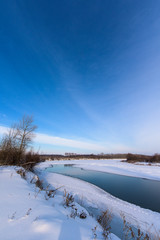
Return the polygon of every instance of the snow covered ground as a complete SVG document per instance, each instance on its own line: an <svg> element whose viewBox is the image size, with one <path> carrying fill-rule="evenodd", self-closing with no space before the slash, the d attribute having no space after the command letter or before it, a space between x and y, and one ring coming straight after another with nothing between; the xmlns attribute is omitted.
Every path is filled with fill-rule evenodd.
<svg viewBox="0 0 160 240"><path fill-rule="evenodd" d="M14 167L0 167L0 207L1 211L0 216L0 239L5 240L10 240L14 239L19 240L51 240L87 240L94 239L93 229L97 226L96 233L98 239L103 239L101 227L94 218L90 216L91 211L96 216L102 211L109 209L113 216L112 225L112 230L111 239L118 239L114 234L122 238L122 219L121 214L125 215L126 220L135 227L139 227L143 231L148 231L153 234L156 233L156 235L153 239L158 239L158 233L160 236L160 214L137 206L126 202L114 197L101 189L91 184L84 181L54 173L43 171L53 164L74 164L78 167L82 167L86 169L108 172L130 176L147 178L151 179L160 180L160 166L155 164L154 166L129 164L118 160L75 160L71 161L47 161L36 166L35 170L45 187L50 184L49 189L58 189L53 199L46 197L45 191L39 191L35 184L30 182L33 177L33 173L28 173L26 176L27 181L20 176L16 171ZM87 213L87 219L82 219L77 216L73 217L74 213L72 207L65 207L64 202L64 190L73 195L78 214L85 212Z"/></svg>
<svg viewBox="0 0 160 240"><path fill-rule="evenodd" d="M94 239L93 229L97 226L96 232L97 236L97 239L103 239L102 234L102 229L95 219L89 215L87 211L77 203L75 204L78 214L84 212L88 215L86 219L82 219L77 216L73 217L73 208L64 206L64 195L57 192L53 198L46 197L45 191L41 191L30 181L34 179L33 174L29 173L26 176L27 181L24 179L16 172L15 167L0 167L0 239L3 240L42 240L87 240ZM112 240L117 240L118 238L112 234L110 236ZM54 185L59 186L56 181ZM54 178L50 176L54 183Z"/></svg>
<svg viewBox="0 0 160 240"><path fill-rule="evenodd" d="M78 167L81 167L87 169L113 173L125 175L129 176L140 177L151 179L160 180L160 166L138 165L126 163L119 160L73 160L69 161L47 161L38 165L35 170L39 172L39 176L55 188L60 187L59 192L63 192L65 189L74 195L75 199L88 209L97 210L101 209L103 210L110 209L114 217L112 225L114 233L120 235L120 232L115 232L122 227L121 216L123 213L125 216L127 221L136 227L140 227L142 231L148 231L151 233L155 233L160 235L160 214L140 207L121 200L112 196L101 189L93 185L78 179L74 179L70 177L44 171L45 168L50 166L53 164L74 164Z"/></svg>

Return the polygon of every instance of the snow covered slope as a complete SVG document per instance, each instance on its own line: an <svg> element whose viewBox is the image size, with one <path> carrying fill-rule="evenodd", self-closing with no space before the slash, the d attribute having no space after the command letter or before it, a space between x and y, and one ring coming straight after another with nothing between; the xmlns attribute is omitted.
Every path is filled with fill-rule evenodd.
<svg viewBox="0 0 160 240"><path fill-rule="evenodd" d="M28 182L19 175L16 171L14 167L0 167L0 239L3 240L55 240L85 240L94 239L93 233L92 229L97 225L96 235L97 233L97 239L103 239L102 234L102 229L95 219L87 214L87 219L82 219L78 217L71 217L72 209L70 208L64 207L64 199L63 195L56 194L54 198L46 200L44 191L39 191L39 189L35 187L35 184L31 184L30 181L33 176L31 173L27 175ZM81 213L81 211L88 212L83 208L77 204L75 205ZM110 239L119 239L112 234Z"/></svg>

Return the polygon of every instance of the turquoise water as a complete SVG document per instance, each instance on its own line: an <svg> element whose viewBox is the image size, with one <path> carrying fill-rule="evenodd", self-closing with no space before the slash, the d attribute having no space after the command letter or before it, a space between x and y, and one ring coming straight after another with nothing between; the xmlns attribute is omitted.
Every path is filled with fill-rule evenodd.
<svg viewBox="0 0 160 240"><path fill-rule="evenodd" d="M74 165L54 165L46 169L46 171L55 173L59 173L64 175L74 177L86 181L95 185L106 191L114 196L126 201L140 206L144 208L159 212L160 212L160 181L157 181L139 178L133 177L124 176L115 174L99 172L97 171L85 170L81 168L74 167Z"/></svg>

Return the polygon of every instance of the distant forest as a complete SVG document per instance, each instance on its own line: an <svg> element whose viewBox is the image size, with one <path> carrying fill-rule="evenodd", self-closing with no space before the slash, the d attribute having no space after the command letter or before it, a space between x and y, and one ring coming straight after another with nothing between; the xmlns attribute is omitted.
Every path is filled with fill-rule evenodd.
<svg viewBox="0 0 160 240"><path fill-rule="evenodd" d="M127 154L118 154L120 153L116 154L74 154L71 153L71 154L62 155L58 154L44 154L40 155L41 158L46 159L46 157L52 159L52 160L63 159L125 159L127 158Z"/></svg>

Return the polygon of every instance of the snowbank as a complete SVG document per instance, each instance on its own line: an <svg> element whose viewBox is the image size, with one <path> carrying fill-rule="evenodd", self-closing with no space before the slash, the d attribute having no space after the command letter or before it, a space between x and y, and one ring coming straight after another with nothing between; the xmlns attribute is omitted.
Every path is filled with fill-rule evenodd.
<svg viewBox="0 0 160 240"><path fill-rule="evenodd" d="M79 217L71 218L71 208L64 208L64 199L62 195L56 194L54 198L46 200L44 191L39 191L39 189L35 187L35 184L31 184L30 181L33 177L33 174L27 174L27 178L28 182L19 175L16 171L14 167L0 167L0 207L1 211L0 216L0 239L6 240L10 240L14 239L19 240L54 240L76 240L86 240L93 239L93 233L92 229L97 225L96 235L97 233L97 239L103 239L102 234L102 229L94 218L93 218L88 214L86 219L80 219ZM80 212L81 210L87 211L84 208L77 204L76 205ZM112 234L110 239L119 239Z"/></svg>

